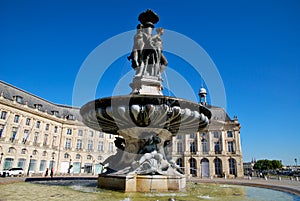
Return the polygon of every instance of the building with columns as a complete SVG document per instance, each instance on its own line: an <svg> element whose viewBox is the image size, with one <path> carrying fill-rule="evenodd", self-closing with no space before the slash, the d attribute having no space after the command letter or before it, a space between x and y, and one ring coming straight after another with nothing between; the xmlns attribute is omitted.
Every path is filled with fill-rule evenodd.
<svg viewBox="0 0 300 201"><path fill-rule="evenodd" d="M202 104L209 108L212 113L210 123L207 128L200 132L182 135L178 135L171 140L173 140L172 153L173 160L180 166L185 174L191 176L202 177L225 177L230 178L239 177L243 177L243 168L242 153L240 139L240 124L236 116L232 120L223 108L208 105L206 101L206 90L202 87L199 93L201 105Z"/></svg>
<svg viewBox="0 0 300 201"><path fill-rule="evenodd" d="M102 162L111 155L116 153L116 149L114 145L115 136L94 130L89 128L82 123L78 108L64 105L56 104L50 102L0 80L0 170L8 169L14 167L20 167L24 169L25 173L40 174L44 174L47 168L54 169L54 173L58 175L70 173L75 174L97 174L101 172L102 168ZM174 161L181 167L183 172L189 176L204 177L243 177L242 154L240 140L240 125L236 116L232 121L224 109L208 105L206 101L206 92L203 87L199 93L201 103L207 106L212 111L212 117L209 126L201 132L174 136L170 152Z"/></svg>

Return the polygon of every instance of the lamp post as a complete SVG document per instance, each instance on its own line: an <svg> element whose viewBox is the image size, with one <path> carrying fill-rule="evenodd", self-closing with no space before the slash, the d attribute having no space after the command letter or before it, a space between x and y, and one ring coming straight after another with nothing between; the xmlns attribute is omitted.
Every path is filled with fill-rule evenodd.
<svg viewBox="0 0 300 201"><path fill-rule="evenodd" d="M1 165L2 161L2 160L4 153L1 153L0 162Z"/></svg>
<svg viewBox="0 0 300 201"><path fill-rule="evenodd" d="M294 159L295 163L297 169L297 158Z"/></svg>
<svg viewBox="0 0 300 201"><path fill-rule="evenodd" d="M30 155L29 168L28 166L27 176L29 176L29 174L31 163L32 155Z"/></svg>

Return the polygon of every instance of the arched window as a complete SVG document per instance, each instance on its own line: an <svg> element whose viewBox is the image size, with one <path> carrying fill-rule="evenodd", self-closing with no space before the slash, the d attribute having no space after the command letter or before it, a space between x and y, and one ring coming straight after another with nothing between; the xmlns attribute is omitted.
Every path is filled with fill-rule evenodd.
<svg viewBox="0 0 300 201"><path fill-rule="evenodd" d="M37 150L33 150L32 155L37 155L38 153L38 151Z"/></svg>
<svg viewBox="0 0 300 201"><path fill-rule="evenodd" d="M67 153L65 153L64 156L65 159L68 159L69 158L69 154Z"/></svg>
<svg viewBox="0 0 300 201"><path fill-rule="evenodd" d="M221 159L217 158L214 160L215 169L215 173L216 175L221 177L222 175L222 163Z"/></svg>
<svg viewBox="0 0 300 201"><path fill-rule="evenodd" d="M182 158L178 158L176 161L176 163L180 168L181 172L184 172L184 168L183 159Z"/></svg>
<svg viewBox="0 0 300 201"><path fill-rule="evenodd" d="M207 158L203 158L200 163L201 165L201 177L208 177L210 176L209 171L209 160Z"/></svg>
<svg viewBox="0 0 300 201"><path fill-rule="evenodd" d="M24 148L21 150L21 154L27 154L27 150L28 149Z"/></svg>
<svg viewBox="0 0 300 201"><path fill-rule="evenodd" d="M229 174L234 175L236 175L236 160L234 158L230 158L229 161Z"/></svg>
<svg viewBox="0 0 300 201"><path fill-rule="evenodd" d="M194 176L197 176L197 171L196 160L193 158L192 158L189 160L190 164L190 174Z"/></svg>
<svg viewBox="0 0 300 201"><path fill-rule="evenodd" d="M8 149L8 153L13 154L15 154L16 150L14 147L11 147Z"/></svg>

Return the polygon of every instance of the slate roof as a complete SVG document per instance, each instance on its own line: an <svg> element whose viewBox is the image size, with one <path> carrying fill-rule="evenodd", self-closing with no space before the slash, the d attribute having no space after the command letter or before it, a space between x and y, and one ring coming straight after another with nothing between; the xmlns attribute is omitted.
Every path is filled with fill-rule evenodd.
<svg viewBox="0 0 300 201"><path fill-rule="evenodd" d="M81 117L79 113L80 108L64 105L56 104L39 97L24 90L18 88L14 86L0 80L0 93L3 94L4 98L11 100L15 100L17 96L22 97L22 101L18 103L26 105L31 108L35 108L39 103L42 107L38 110L45 112L45 111L49 114L53 114L54 111L57 111L59 113L55 116L62 118L66 118L71 120L76 119L80 121L81 121Z"/></svg>

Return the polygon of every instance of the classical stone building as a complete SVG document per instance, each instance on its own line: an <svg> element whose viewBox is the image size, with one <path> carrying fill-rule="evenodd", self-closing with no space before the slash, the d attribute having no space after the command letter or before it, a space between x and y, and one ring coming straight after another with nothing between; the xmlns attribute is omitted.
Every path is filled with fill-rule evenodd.
<svg viewBox="0 0 300 201"><path fill-rule="evenodd" d="M232 121L223 108L208 105L206 101L206 90L201 87L199 94L201 104L206 105L212 113L212 115L209 126L202 131L197 133L192 133L188 135L179 135L173 138L172 156L174 161L183 168L183 170L188 176L207 177L211 178L214 177L243 177L243 168L242 153L240 141L240 124L236 116Z"/></svg>
<svg viewBox="0 0 300 201"><path fill-rule="evenodd" d="M1 81L0 82L0 170L7 169L13 167L22 167L26 173L44 173L47 168L54 168L55 174L61 174L70 172L76 174L90 173L95 174L101 171L101 167L100 162L104 160L116 151L114 144L114 136L90 129L83 124L79 112L80 108L73 107L55 104Z"/></svg>
<svg viewBox="0 0 300 201"><path fill-rule="evenodd" d="M115 136L94 130L87 127L82 123L79 112L79 108L56 104L50 102L4 82L0 81L0 170L7 169L13 167L22 167L26 173L43 174L47 168L54 169L55 174L66 174L70 172L73 174L96 174L100 172L102 167L101 163L109 156L116 153L116 149L114 145ZM219 177L223 176L232 177L243 177L242 155L240 141L240 125L236 117L232 120L222 108L207 105L206 100L206 91L202 88L199 94L201 102L211 110L212 114L210 125L202 132L185 135L179 135L173 138L171 149L172 157L187 175L201 177Z"/></svg>

